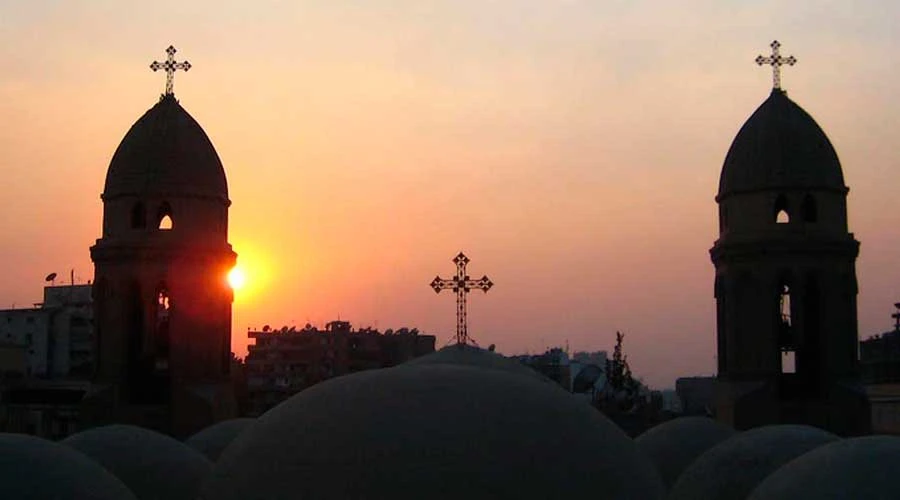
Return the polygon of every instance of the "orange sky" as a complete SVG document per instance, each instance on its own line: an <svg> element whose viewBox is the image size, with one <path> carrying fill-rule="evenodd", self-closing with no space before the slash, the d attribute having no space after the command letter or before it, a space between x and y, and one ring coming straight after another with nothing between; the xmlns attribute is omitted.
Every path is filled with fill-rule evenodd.
<svg viewBox="0 0 900 500"><path fill-rule="evenodd" d="M132 123L157 100L165 79L147 68L171 42L195 68L176 77L175 94L207 131L225 165L232 199L230 238L250 281L234 305L234 348L243 352L247 327L318 324L340 317L360 326L417 327L447 343L456 328L452 294L435 295L427 285L436 274L452 275L454 254L467 252L473 277L487 273L497 285L485 296L475 293L469 306L471 336L510 355L568 343L572 349L610 349L621 329L633 370L654 386L672 386L676 376L714 373L713 269L707 251L717 236L715 194L722 160L738 128L769 93L771 72L752 63L774 37L800 62L783 73L788 94L815 117L837 147L848 185L851 229L863 244L858 264L860 334L866 336L889 328L893 302L900 301L898 180L899 106L896 96L899 6L883 2L745 2L741 1L639 2L559 0L433 0L193 2L158 1L137 6L109 0L79 5L56 1L0 2L0 167L4 174L1 306L23 306L39 300L45 274L73 269L81 281L93 278L88 248L100 234L102 186L110 157Z"/></svg>

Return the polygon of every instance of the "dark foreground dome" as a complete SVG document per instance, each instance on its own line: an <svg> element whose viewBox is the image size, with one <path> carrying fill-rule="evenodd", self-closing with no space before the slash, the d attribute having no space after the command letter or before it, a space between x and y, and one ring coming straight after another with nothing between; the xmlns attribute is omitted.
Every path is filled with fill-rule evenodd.
<svg viewBox="0 0 900 500"><path fill-rule="evenodd" d="M900 461L900 438L889 436L869 436L841 440L818 448L788 463L766 478L752 493L749 500L782 500L804 498L826 498L836 500L893 499L900 498L900 476L897 472Z"/></svg>
<svg viewBox="0 0 900 500"><path fill-rule="evenodd" d="M72 435L61 442L83 453L107 469L124 483L141 499L188 500L196 499L201 483L209 473L212 464L201 453L170 437L150 430L128 425L111 425L95 428Z"/></svg>
<svg viewBox="0 0 900 500"><path fill-rule="evenodd" d="M515 359L508 358L495 352L464 344L455 344L443 348L433 353L413 359L407 362L402 366L439 365L451 365L466 366L503 371L509 373L515 373L555 385L557 384L545 376Z"/></svg>
<svg viewBox="0 0 900 500"><path fill-rule="evenodd" d="M605 416L561 391L527 377L493 370L447 365L399 367L361 372L329 380L304 390L261 416L223 452L201 494L202 500L383 498L388 499L513 499L525 498L660 499L665 491L652 463L639 454L633 442Z"/></svg>
<svg viewBox="0 0 900 500"><path fill-rule="evenodd" d="M763 479L789 461L813 449L839 439L836 435L813 427L800 425L772 425L749 430L736 435L709 449L684 470L672 488L668 500L745 500L748 495Z"/></svg>
<svg viewBox="0 0 900 500"><path fill-rule="evenodd" d="M216 423L198 432L185 440L185 444L204 454L210 461L215 462L226 447L242 432L251 424L256 420L252 418L235 418Z"/></svg>
<svg viewBox="0 0 900 500"><path fill-rule="evenodd" d="M720 422L706 417L682 417L658 425L646 431L635 439L638 449L655 464L667 488L671 488L681 473L698 457L710 448L734 435L736 430Z"/></svg>
<svg viewBox="0 0 900 500"><path fill-rule="evenodd" d="M823 131L809 114L788 98L782 90L774 88L771 94L745 123L736 136L726 156L720 179L718 199L734 193L762 190L797 188L803 189L812 188L845 192L846 188L839 160L833 147Z"/></svg>
<svg viewBox="0 0 900 500"><path fill-rule="evenodd" d="M0 434L0 498L6 499L29 500L55 499L60 500L136 500L134 494L118 479L97 463L80 453L68 447L49 441L34 437L17 434Z"/></svg>
<svg viewBox="0 0 900 500"><path fill-rule="evenodd" d="M228 201L226 176L222 164L211 142L199 124L186 112L172 95L164 95L157 104L150 109L133 125L119 145L111 161L107 174L104 191L104 199L109 200L121 196L137 196L154 195L164 197L175 195L204 197Z"/></svg>

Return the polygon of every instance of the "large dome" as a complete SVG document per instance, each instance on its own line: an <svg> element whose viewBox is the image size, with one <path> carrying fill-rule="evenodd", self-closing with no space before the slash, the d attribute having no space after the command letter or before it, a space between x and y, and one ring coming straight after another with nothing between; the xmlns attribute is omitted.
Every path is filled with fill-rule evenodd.
<svg viewBox="0 0 900 500"><path fill-rule="evenodd" d="M737 134L726 156L720 179L718 199L736 193L773 189L808 188L846 191L840 163L835 151L826 135L810 115L787 97L781 89L773 89L771 94L750 117Z"/></svg>
<svg viewBox="0 0 900 500"><path fill-rule="evenodd" d="M713 446L735 435L735 430L722 423L707 417L681 417L656 426L646 431L635 439L638 449L656 465L667 487L671 488L681 473L699 456Z"/></svg>
<svg viewBox="0 0 900 500"><path fill-rule="evenodd" d="M813 449L839 439L836 435L814 427L799 425L772 425L749 430L736 435L714 446L694 460L680 475L671 490L668 500L743 500L763 479L789 461Z"/></svg>
<svg viewBox="0 0 900 500"><path fill-rule="evenodd" d="M604 415L561 391L527 377L496 370L437 364L366 371L332 379L304 390L261 416L224 451L205 485L202 500L311 498L324 499L362 498L427 499L534 498L659 499L665 491L653 465L639 453L633 442Z"/></svg>
<svg viewBox="0 0 900 500"><path fill-rule="evenodd" d="M557 386L555 382L515 359L509 358L495 352L464 344L454 344L424 356L418 357L406 362L401 366L442 365L454 365L496 370L518 374Z"/></svg>
<svg viewBox="0 0 900 500"><path fill-rule="evenodd" d="M212 465L201 453L170 437L147 429L129 425L110 425L91 429L70 436L61 442L83 453L104 467L121 480L141 499L194 500Z"/></svg>
<svg viewBox="0 0 900 500"><path fill-rule="evenodd" d="M0 434L0 498L25 500L32 499L85 500L136 500L134 494L118 479L97 463L80 453L68 447L46 440L30 436L15 434Z"/></svg>
<svg viewBox="0 0 900 500"><path fill-rule="evenodd" d="M110 163L104 189L104 199L109 200L121 196L186 196L219 199L227 203L228 197L226 177L222 164L211 142L199 124L186 112L172 95L164 95L157 104L150 109L133 125L119 145Z"/></svg>
<svg viewBox="0 0 900 500"><path fill-rule="evenodd" d="M251 424L256 420L252 418L235 418L216 423L196 433L185 440L185 444L204 454L210 461L215 462L227 446L241 433Z"/></svg>
<svg viewBox="0 0 900 500"><path fill-rule="evenodd" d="M900 461L900 438L889 436L868 436L841 440L818 448L788 463L766 478L750 495L749 500L776 500L806 498L822 498L850 500L900 498L900 478L897 474L897 465Z"/></svg>

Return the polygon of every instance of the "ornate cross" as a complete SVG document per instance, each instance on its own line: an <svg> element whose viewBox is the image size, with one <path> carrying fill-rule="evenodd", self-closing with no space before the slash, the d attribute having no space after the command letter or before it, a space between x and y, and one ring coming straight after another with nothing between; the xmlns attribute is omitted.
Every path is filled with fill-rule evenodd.
<svg viewBox="0 0 900 500"><path fill-rule="evenodd" d="M772 55L768 57L760 55L754 61L759 65L768 64L772 66L773 70L773 87L780 90L781 88L780 67L785 64L792 66L797 62L796 58L794 56L784 57L780 55L779 50L781 45L776 39L769 45L772 49Z"/></svg>
<svg viewBox="0 0 900 500"><path fill-rule="evenodd" d="M187 71L191 68L191 64L187 61L181 62L177 62L174 60L174 56L177 51L171 44L166 50L167 56L166 61L162 62L154 61L149 67L155 72L161 69L165 70L166 74L166 88L165 95L174 95L173 91L174 81L174 72L179 69Z"/></svg>
<svg viewBox="0 0 900 500"><path fill-rule="evenodd" d="M430 285L437 294L444 289L451 289L457 294L457 344L466 345L469 341L467 327L466 294L473 289L479 289L486 292L494 285L486 275L477 280L471 280L466 273L466 266L469 260L461 251L453 260L457 267L457 273L456 277L449 279L443 279L438 276L436 276Z"/></svg>

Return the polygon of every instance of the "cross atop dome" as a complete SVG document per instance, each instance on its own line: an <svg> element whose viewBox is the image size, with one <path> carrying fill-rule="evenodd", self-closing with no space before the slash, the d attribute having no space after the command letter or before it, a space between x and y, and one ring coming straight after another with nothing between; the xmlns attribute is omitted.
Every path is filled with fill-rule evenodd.
<svg viewBox="0 0 900 500"><path fill-rule="evenodd" d="M177 51L171 44L166 50L167 56L166 61L162 62L154 61L149 67L155 72L160 69L163 69L166 73L166 85L165 96L174 96L174 72L179 69L187 71L191 68L191 64L187 61L179 62L174 61L174 56Z"/></svg>
<svg viewBox="0 0 900 500"><path fill-rule="evenodd" d="M793 56L784 57L780 55L779 49L781 45L776 39L770 45L772 52L771 56L766 57L759 55L754 61L759 65L768 64L772 66L773 74L773 88L776 89L781 90L780 67L785 64L792 66L797 62L797 59Z"/></svg>

